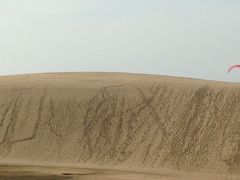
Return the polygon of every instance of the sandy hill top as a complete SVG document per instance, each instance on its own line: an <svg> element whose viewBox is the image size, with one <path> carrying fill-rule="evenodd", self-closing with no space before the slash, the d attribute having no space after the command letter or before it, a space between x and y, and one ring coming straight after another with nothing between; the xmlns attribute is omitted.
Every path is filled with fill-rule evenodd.
<svg viewBox="0 0 240 180"><path fill-rule="evenodd" d="M116 167L156 169L165 168L184 170L210 172L226 172L236 173L240 171L240 84L163 76L119 73L55 73L50 74L37 74L0 77L0 162L17 162L45 164L52 163L80 165L108 166Z"/></svg>

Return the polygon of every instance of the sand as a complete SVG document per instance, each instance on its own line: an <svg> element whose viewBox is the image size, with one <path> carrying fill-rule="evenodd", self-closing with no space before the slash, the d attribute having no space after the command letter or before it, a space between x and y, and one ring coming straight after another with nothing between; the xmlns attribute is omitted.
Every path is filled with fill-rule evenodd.
<svg viewBox="0 0 240 180"><path fill-rule="evenodd" d="M240 179L240 84L163 76L119 73L52 73L47 74L39 74L8 76L0 77L0 165L0 179L21 179L33 178L32 172L35 179L107 179L111 180L124 179L227 179ZM61 166L65 168L63 173L55 170ZM42 176L41 172L43 167L49 171ZM87 168L91 174L81 175ZM73 168L77 169L75 175L70 174ZM28 168L27 174L23 167Z"/></svg>

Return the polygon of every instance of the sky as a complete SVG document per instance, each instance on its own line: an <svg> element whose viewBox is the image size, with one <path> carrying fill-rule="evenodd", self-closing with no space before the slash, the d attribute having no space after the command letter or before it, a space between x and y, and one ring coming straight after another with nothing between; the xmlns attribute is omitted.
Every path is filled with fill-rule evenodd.
<svg viewBox="0 0 240 180"><path fill-rule="evenodd" d="M229 66L235 64L240 64L240 0L234 0L0 0L0 75L35 73L44 72L78 72L95 71L143 73L176 76L225 81L233 81L240 82L240 70L236 70L229 74L226 72Z"/></svg>

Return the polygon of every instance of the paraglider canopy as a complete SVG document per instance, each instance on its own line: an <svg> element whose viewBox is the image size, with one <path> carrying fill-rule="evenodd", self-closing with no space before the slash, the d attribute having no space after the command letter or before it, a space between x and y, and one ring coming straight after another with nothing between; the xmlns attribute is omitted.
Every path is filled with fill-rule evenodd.
<svg viewBox="0 0 240 180"><path fill-rule="evenodd" d="M233 69L238 68L240 69L240 65L234 65L232 66L228 69L228 73L230 73Z"/></svg>

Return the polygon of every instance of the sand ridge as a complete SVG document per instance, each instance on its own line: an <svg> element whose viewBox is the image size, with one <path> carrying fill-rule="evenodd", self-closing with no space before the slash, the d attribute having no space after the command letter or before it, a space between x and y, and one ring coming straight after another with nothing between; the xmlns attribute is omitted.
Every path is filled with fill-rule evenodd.
<svg viewBox="0 0 240 180"><path fill-rule="evenodd" d="M131 169L139 168L152 169L168 168L177 170L198 172L229 173L237 174L240 170L240 85L236 83L229 83L150 75L111 73L59 73L57 74L38 74L0 77L0 161L12 162L17 161L45 164L53 162L58 163L71 163L77 165L85 165L123 167Z"/></svg>

